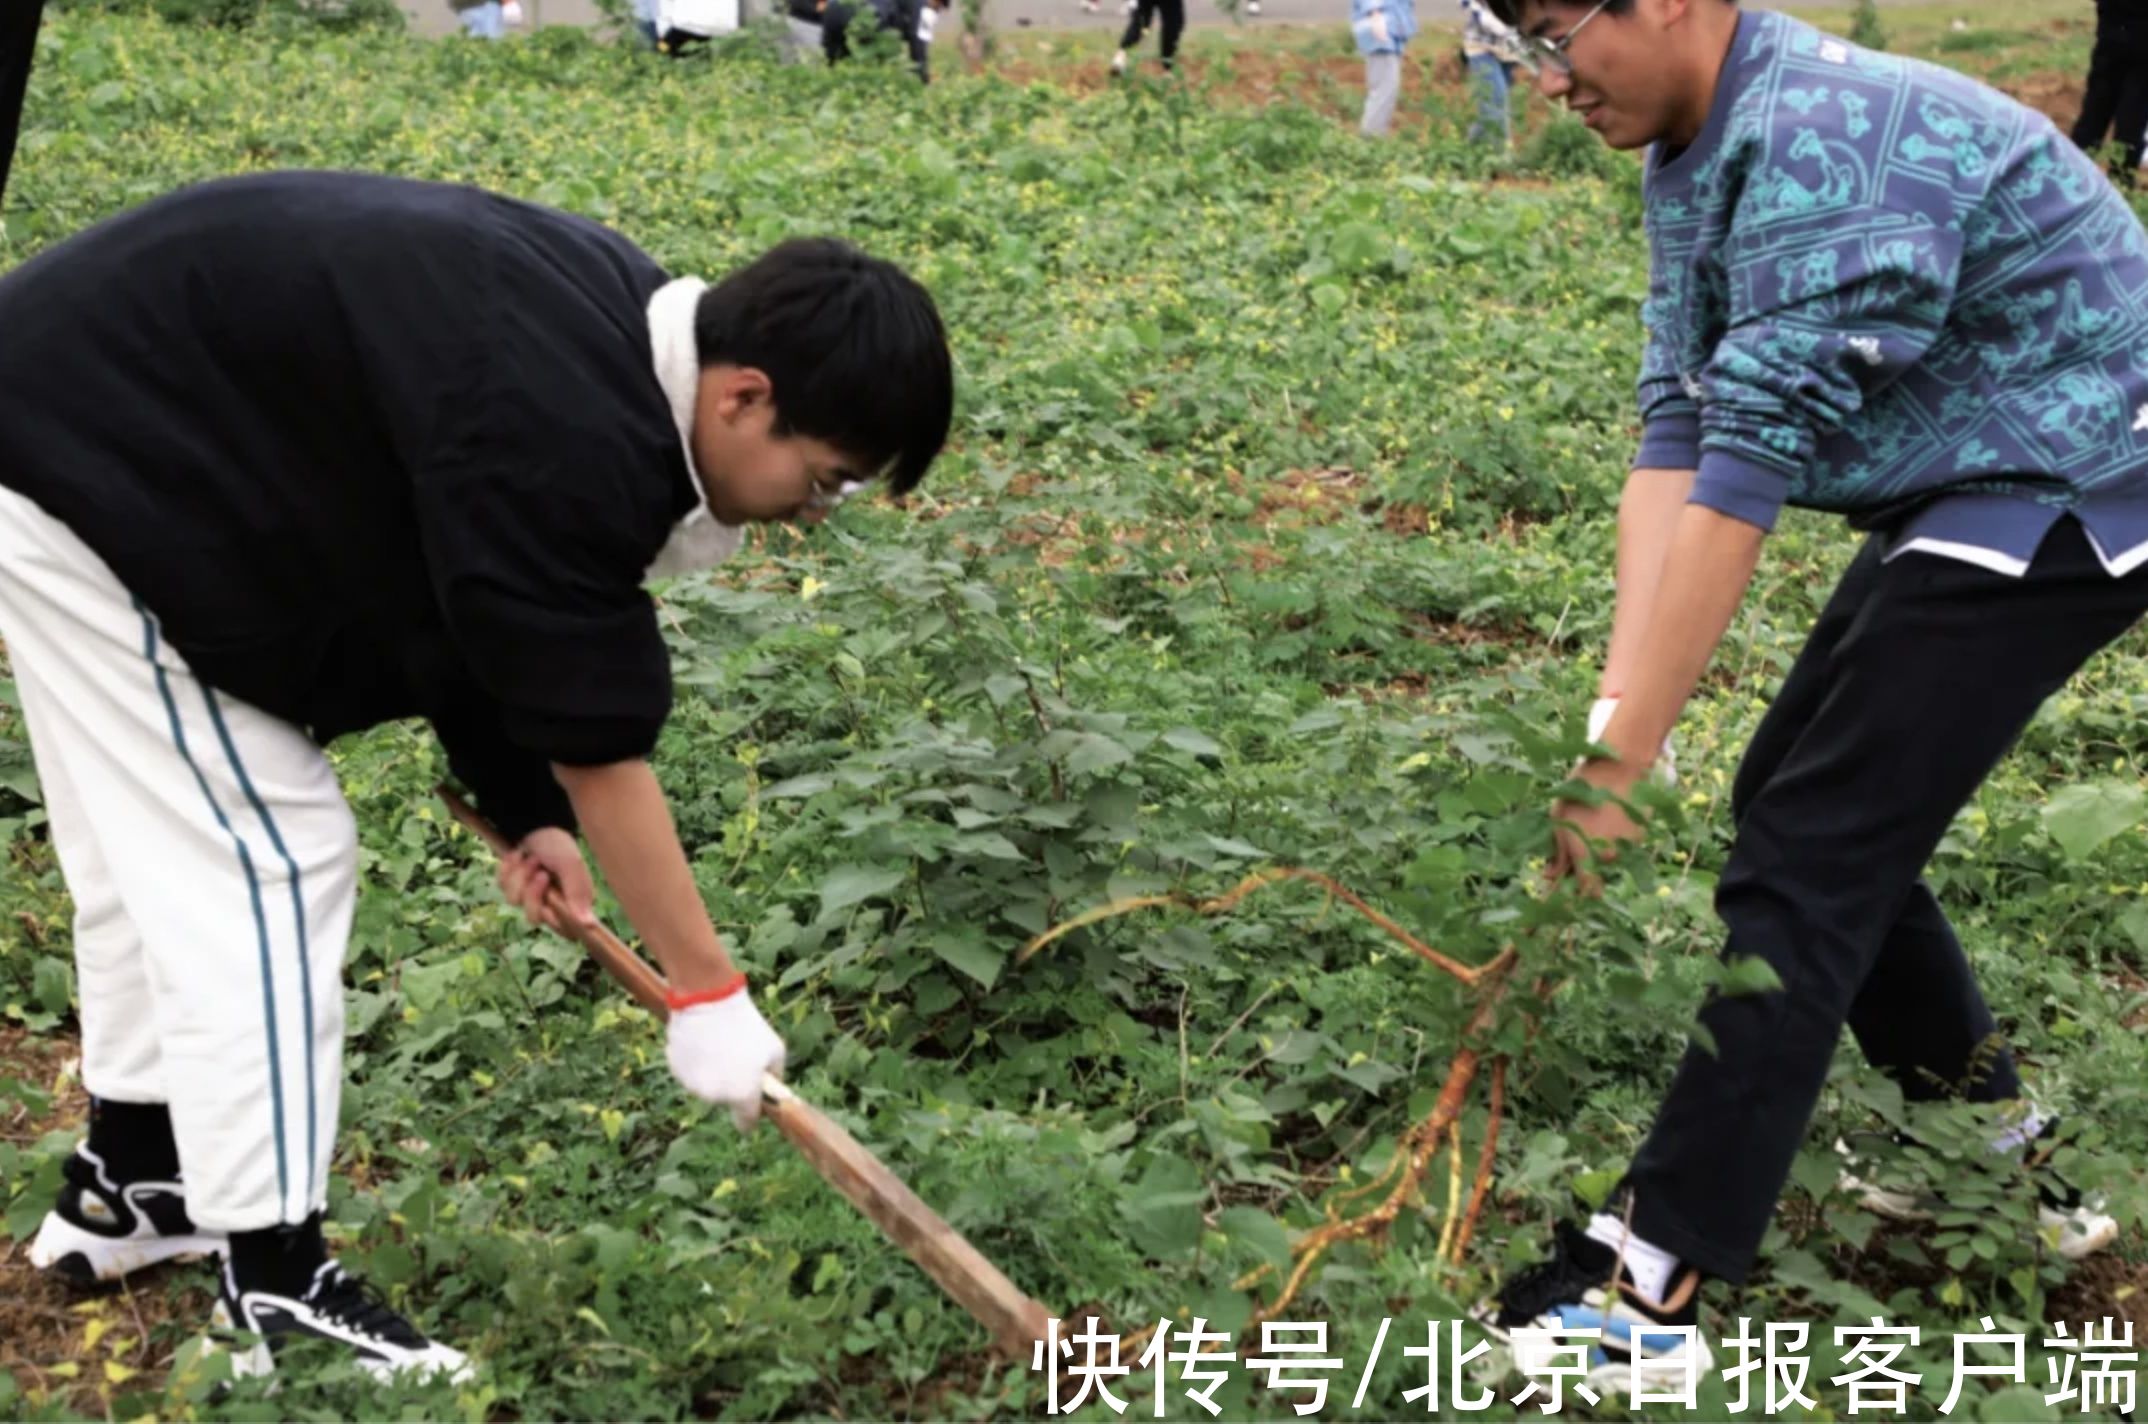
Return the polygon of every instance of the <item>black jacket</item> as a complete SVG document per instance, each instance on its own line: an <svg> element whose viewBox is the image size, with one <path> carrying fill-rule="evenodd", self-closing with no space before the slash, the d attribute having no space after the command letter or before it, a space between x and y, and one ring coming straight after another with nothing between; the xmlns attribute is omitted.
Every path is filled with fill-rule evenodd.
<svg viewBox="0 0 2148 1424"><path fill-rule="evenodd" d="M18 132L20 116L25 97L44 0L8 0L0 5L0 197L4 197Z"/></svg>
<svg viewBox="0 0 2148 1424"><path fill-rule="evenodd" d="M674 418L653 369L645 303L667 274L630 242L589 221L471 189L352 174L286 173L224 180L180 191L94 226L0 278L0 479L65 523L107 562L204 682L328 738L408 715L431 719L457 772L510 837L539 824L574 824L548 763L599 764L647 754L669 712L670 666L642 573L695 497Z"/></svg>
<svg viewBox="0 0 2148 1424"><path fill-rule="evenodd" d="M898 36L920 77L926 77L929 53L919 35L920 7L924 0L828 0L821 17L823 51L830 64L849 58L850 50L848 31L854 19L868 13L879 25Z"/></svg>
<svg viewBox="0 0 2148 1424"><path fill-rule="evenodd" d="M2097 0L2097 26L2095 40L2097 46L2137 54L2148 50L2148 0Z"/></svg>

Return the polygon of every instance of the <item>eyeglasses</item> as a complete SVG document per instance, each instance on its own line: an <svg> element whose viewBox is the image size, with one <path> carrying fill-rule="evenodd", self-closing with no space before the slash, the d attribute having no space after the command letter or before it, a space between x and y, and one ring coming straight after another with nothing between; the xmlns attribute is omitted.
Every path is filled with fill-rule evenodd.
<svg viewBox="0 0 2148 1424"><path fill-rule="evenodd" d="M1537 35L1521 35L1520 59L1534 73L1542 73L1547 70L1570 77L1573 71L1566 52L1579 32L1610 4L1612 0L1597 0L1596 4L1563 35L1555 39Z"/></svg>
<svg viewBox="0 0 2148 1424"><path fill-rule="evenodd" d="M867 486L871 482L862 480L846 480L832 490L816 482L810 488L800 512L821 513L831 513L846 500Z"/></svg>

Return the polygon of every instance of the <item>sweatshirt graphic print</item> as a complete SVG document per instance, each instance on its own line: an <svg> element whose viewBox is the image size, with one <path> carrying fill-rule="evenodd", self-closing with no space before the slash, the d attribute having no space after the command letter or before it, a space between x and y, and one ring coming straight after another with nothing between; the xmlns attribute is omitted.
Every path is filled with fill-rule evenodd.
<svg viewBox="0 0 2148 1424"><path fill-rule="evenodd" d="M1682 153L1651 153L1645 194L1652 267L1640 396L1645 431L1639 465L1699 469L1693 500L1767 529L1784 503L1848 513L1862 526L1895 525L1903 536L1965 541L2025 559L2053 521L2069 510L2079 515L2108 557L2148 542L2148 238L2117 190L2045 117L1966 77L1931 64L1865 51L1778 13L1743 13L1704 132Z"/></svg>

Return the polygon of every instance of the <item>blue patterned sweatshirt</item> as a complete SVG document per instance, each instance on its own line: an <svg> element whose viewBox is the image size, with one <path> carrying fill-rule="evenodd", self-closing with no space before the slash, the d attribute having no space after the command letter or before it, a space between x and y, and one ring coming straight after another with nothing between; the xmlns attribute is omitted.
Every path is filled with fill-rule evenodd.
<svg viewBox="0 0 2148 1424"><path fill-rule="evenodd" d="M1862 50L1778 12L1742 12L1704 130L1684 151L1652 150L1645 179L1651 274L1640 397L1645 432L1635 466L1698 470L1691 500L1768 530L1783 503L1845 513L1857 527L1887 530L1890 557L1914 546L2019 575L2052 525L2069 512L2081 520L2113 574L2148 560L2148 233L2118 191L2046 118L1970 78L1931 64Z"/></svg>

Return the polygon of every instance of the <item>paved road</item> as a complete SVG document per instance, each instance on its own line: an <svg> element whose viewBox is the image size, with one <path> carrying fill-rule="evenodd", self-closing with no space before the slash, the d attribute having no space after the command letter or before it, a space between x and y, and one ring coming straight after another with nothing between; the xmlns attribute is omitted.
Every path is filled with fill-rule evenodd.
<svg viewBox="0 0 2148 1424"><path fill-rule="evenodd" d="M1076 0L990 0L994 26L1004 29L1020 27L1083 29L1108 28L1124 23L1118 0L1100 0L1104 13L1087 15ZM1342 22L1348 18L1348 0L1262 0L1263 15L1252 24L1280 22ZM590 24L600 17L591 0L522 0L534 24ZM454 23L448 0L400 0L419 32L439 33L453 29ZM1211 0L1188 0L1188 26L1233 23ZM1439 21L1458 16L1457 0L1420 0L1420 15ZM1798 7L1846 5L1853 0L1798 0ZM1879 0L1884 6L1909 0Z"/></svg>

